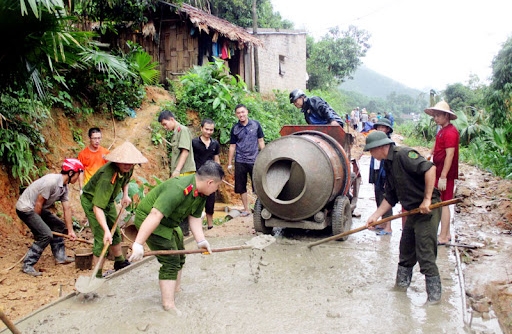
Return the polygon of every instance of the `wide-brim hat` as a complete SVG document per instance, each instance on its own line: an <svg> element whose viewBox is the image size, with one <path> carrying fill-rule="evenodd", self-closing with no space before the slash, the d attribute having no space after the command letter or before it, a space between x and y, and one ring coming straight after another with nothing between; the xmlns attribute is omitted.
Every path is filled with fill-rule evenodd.
<svg viewBox="0 0 512 334"><path fill-rule="evenodd" d="M393 144L394 143L384 132L378 131L372 131L366 138L366 144L364 148L364 151L368 151L371 149L389 144Z"/></svg>
<svg viewBox="0 0 512 334"><path fill-rule="evenodd" d="M122 144L114 149L108 154L104 156L105 160L106 160L118 163L133 164L140 164L149 162L142 154L134 145L127 141Z"/></svg>
<svg viewBox="0 0 512 334"><path fill-rule="evenodd" d="M431 116L434 116L435 111L440 111L446 113L450 114L449 115L450 120L454 120L457 119L457 115L452 111L451 111L449 106L447 102L443 101L440 101L433 107L428 108L424 110L424 112Z"/></svg>
<svg viewBox="0 0 512 334"><path fill-rule="evenodd" d="M390 121L389 120L385 118L382 118L375 123L374 122L373 129L376 129L379 125L388 127L390 129L389 133L390 135L393 131L393 128Z"/></svg>

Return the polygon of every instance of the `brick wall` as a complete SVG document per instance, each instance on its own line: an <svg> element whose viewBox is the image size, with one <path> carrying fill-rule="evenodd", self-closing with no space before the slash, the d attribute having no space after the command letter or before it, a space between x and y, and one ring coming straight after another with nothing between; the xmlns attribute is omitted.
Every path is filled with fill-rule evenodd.
<svg viewBox="0 0 512 334"><path fill-rule="evenodd" d="M306 65L306 33L301 31L287 30L276 31L275 29L258 29L258 38L263 41L264 46L258 48L259 67L260 93L264 94L271 94L274 89L282 90L288 92L296 88L305 90L307 78Z"/></svg>

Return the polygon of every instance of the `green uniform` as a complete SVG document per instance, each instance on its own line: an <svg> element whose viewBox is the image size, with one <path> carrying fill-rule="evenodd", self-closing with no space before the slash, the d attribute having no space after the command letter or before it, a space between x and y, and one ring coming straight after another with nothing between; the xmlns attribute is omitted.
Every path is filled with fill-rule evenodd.
<svg viewBox="0 0 512 334"><path fill-rule="evenodd" d="M151 250L180 249L184 249L183 240L183 234L180 227L180 223L189 216L200 218L206 202L207 197L199 195L196 188L195 179L195 175L189 175L180 177L169 179L154 188L142 199L137 208L134 224L138 230L143 222L154 207L165 216L146 241ZM176 280L178 271L182 268L185 262L185 256L169 255L165 256L157 256L158 261L162 264L159 274L159 280Z"/></svg>
<svg viewBox="0 0 512 334"><path fill-rule="evenodd" d="M116 164L112 162L108 162L97 171L83 188L83 193L81 197L81 203L94 235L93 255L100 257L104 245L103 243L104 231L97 220L93 210L94 206L102 208L105 214L108 227L111 229L115 222L117 217L117 211L115 205L115 199L125 185L129 182L133 172L133 169L126 173L121 173ZM122 241L119 228L117 227L112 237L113 239L112 245L117 245Z"/></svg>
<svg viewBox="0 0 512 334"><path fill-rule="evenodd" d="M388 155L383 161L386 173L385 198L393 207L399 200L405 210L411 210L419 207L424 197L425 181L424 176L427 171L434 166L432 162L428 161L412 148L391 145ZM441 208L432 210L430 214L415 214L408 217L402 232L400 244L399 266L410 268L419 263L421 273L427 276L438 276L439 272L436 264L437 252L437 234L441 213ZM434 187L431 202L432 204L440 202L440 192Z"/></svg>
<svg viewBox="0 0 512 334"><path fill-rule="evenodd" d="M189 154L186 160L184 165L179 173L195 172L196 170L193 148L192 147L192 137L188 128L176 122L176 124L170 144L172 148L171 161L171 171L174 171L176 168L181 149L185 149L189 151Z"/></svg>

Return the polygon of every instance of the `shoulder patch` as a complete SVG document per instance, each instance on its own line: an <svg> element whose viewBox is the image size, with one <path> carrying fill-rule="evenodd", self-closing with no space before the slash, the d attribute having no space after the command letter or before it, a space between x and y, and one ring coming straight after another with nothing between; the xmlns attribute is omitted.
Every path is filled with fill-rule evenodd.
<svg viewBox="0 0 512 334"><path fill-rule="evenodd" d="M419 156L417 152L413 151L409 151L408 156L409 158L413 159L417 159Z"/></svg>
<svg viewBox="0 0 512 334"><path fill-rule="evenodd" d="M190 185L186 187L183 191L184 195L186 196L190 193L191 193L193 189L193 185L191 183Z"/></svg>

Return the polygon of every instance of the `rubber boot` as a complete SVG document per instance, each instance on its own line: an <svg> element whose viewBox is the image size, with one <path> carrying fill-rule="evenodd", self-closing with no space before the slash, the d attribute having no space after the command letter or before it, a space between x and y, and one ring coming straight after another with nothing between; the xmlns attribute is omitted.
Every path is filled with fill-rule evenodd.
<svg viewBox="0 0 512 334"><path fill-rule="evenodd" d="M56 264L68 264L74 262L75 260L74 258L66 256L65 251L65 247L63 239L60 237L54 237L50 243L51 248Z"/></svg>
<svg viewBox="0 0 512 334"><path fill-rule="evenodd" d="M22 271L27 274L33 276L37 277L42 275L42 273L36 270L33 266L37 263L43 252L43 249L38 246L39 245L33 244L32 244L25 256L23 262Z"/></svg>
<svg viewBox="0 0 512 334"><path fill-rule="evenodd" d="M442 291L441 282L440 276L425 276L426 284L426 289L428 297L427 299L427 303L430 304L436 304L440 303Z"/></svg>
<svg viewBox="0 0 512 334"><path fill-rule="evenodd" d="M405 267L398 265L397 273L396 277L395 290L399 291L403 291L405 292L410 285L413 271L413 267Z"/></svg>
<svg viewBox="0 0 512 334"><path fill-rule="evenodd" d="M185 236L185 237L190 235L190 231L189 227L188 218L186 218L180 223L180 227L182 230L183 236Z"/></svg>
<svg viewBox="0 0 512 334"><path fill-rule="evenodd" d="M114 270L117 271L122 269L130 265L131 263L127 260L126 259L123 261L115 261L114 264Z"/></svg>

